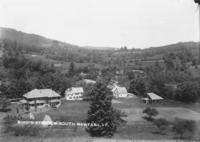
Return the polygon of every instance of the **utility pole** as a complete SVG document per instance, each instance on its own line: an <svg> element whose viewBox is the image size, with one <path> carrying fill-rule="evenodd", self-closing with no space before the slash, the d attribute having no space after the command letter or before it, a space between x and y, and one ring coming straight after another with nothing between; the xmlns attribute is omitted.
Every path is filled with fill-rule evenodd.
<svg viewBox="0 0 200 142"><path fill-rule="evenodd" d="M199 10L199 49L198 60L198 64L200 64L200 8ZM194 2L198 4L199 7L200 5L200 0L194 0Z"/></svg>

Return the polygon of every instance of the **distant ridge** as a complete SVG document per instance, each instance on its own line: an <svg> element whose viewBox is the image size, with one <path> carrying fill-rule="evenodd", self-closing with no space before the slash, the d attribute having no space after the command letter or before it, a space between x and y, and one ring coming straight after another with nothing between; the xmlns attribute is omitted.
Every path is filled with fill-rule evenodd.
<svg viewBox="0 0 200 142"><path fill-rule="evenodd" d="M23 43L23 44L31 46L49 47L56 45L61 47L70 48L78 48L79 46L55 40L47 38L46 37L34 34L31 34L20 31L18 31L14 29L8 28L4 28L0 27L0 39L9 40L15 42Z"/></svg>
<svg viewBox="0 0 200 142"><path fill-rule="evenodd" d="M119 55L121 55L121 52L123 52L123 54L127 52L133 52L132 49L126 51L121 51L120 48L111 47L97 46L80 46L52 39L46 38L46 37L30 33L27 33L20 31L15 30L15 29L0 27L0 41L4 40L8 40L12 42L17 42L22 45L32 47L30 46L42 48L47 48L55 50L60 49L76 50L78 53L78 50L112 50L115 52L119 52ZM177 43L171 44L162 46L146 48L147 49L139 49L141 53L147 52L151 52L153 54L162 54L166 52L175 52L179 51L183 49L187 49L190 50L195 56L198 52L198 43L196 42L179 42Z"/></svg>
<svg viewBox="0 0 200 142"><path fill-rule="evenodd" d="M105 50L114 49L114 48L107 47L103 47L87 46L80 46L68 43L61 41L56 40L47 38L43 36L35 34L22 32L23 31L18 31L14 29L8 28L0 27L0 39L3 40L9 40L11 41L20 43L31 46L47 47L58 46L64 48L77 48L94 49L101 50L101 49Z"/></svg>

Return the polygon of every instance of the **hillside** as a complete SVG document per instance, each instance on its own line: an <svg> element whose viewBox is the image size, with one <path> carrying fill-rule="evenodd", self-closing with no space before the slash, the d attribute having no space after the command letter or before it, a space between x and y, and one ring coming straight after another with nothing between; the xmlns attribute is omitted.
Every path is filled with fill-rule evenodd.
<svg viewBox="0 0 200 142"><path fill-rule="evenodd" d="M91 46L81 46L75 45L68 43L52 39L47 38L39 35L26 33L25 32L14 30L16 29L4 28L0 27L0 34L1 32L0 39L7 40L8 40L24 44L25 45L33 46L46 47L52 48L59 47L70 49L76 49L80 48L85 49L109 50L113 49L115 48L109 47L103 47L97 46L99 47Z"/></svg>
<svg viewBox="0 0 200 142"><path fill-rule="evenodd" d="M193 54L195 56L199 55L198 54L198 43L196 42L180 42L178 43L173 44L157 47L151 47L143 50L143 54L144 52L147 56L151 56L151 57L156 59L159 58L163 57L164 54L172 52L175 53L182 52L183 50L187 50Z"/></svg>
<svg viewBox="0 0 200 142"><path fill-rule="evenodd" d="M54 47L56 46L66 48L78 48L78 46L76 45L74 45L51 39L49 39L45 37L38 35L34 34L30 34L19 31L13 29L7 28L0 28L0 32L1 34L0 38L4 40L8 40L20 43L26 45L32 46L47 47Z"/></svg>
<svg viewBox="0 0 200 142"><path fill-rule="evenodd" d="M164 56L168 53L190 52L196 59L198 54L198 43L194 42L181 42L164 46L158 47L152 47L145 49L119 49L111 47L105 47L85 46L83 47L47 38L39 35L26 33L12 29L6 28L0 28L0 47L6 48L6 46L15 46L20 47L19 49L26 54L31 56L35 56L35 58L42 57L42 59L51 60L56 63L63 63L75 62L79 64L89 64L87 63L106 66L110 67L108 66L114 65L120 68L125 68L131 66L129 67L138 68L140 66L144 67L153 65L157 61L162 62ZM122 66L123 63L123 67Z"/></svg>

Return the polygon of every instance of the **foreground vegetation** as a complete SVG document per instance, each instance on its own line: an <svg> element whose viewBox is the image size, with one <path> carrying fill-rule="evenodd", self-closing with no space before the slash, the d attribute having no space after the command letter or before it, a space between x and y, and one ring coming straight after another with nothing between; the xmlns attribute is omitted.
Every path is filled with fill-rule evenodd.
<svg viewBox="0 0 200 142"><path fill-rule="evenodd" d="M182 127L193 126L187 124L191 124L195 121L197 122L195 125L196 127L199 121L200 112L196 119L190 123L190 119L194 118L192 110L188 111L188 106L182 104L178 104L175 102L165 102L162 104L147 104L141 103L140 99L136 98L131 99L120 99L116 100L121 103L113 103L114 108L120 110L126 114L122 118L127 121L127 123L119 126L118 127L116 132L112 138L115 139L143 139L150 140L175 139L179 139L181 134L184 133L182 139L199 139L199 131L195 130L195 133L188 133L187 129ZM85 101L80 102L78 101L75 102L63 101L61 107L55 110L50 110L46 112L38 113L34 114L36 120L43 120L45 114L47 114L55 121L67 121L80 122L80 121L84 122L87 117L87 112L89 109L89 103ZM89 134L85 131L85 127L67 127L63 128L60 127L38 128L33 127L33 130L38 130L36 136L31 136L33 133L27 134L25 137L31 138L34 137L37 139L52 139L56 138L61 139L65 139L77 137L79 138L81 137L90 139ZM146 115L141 112L147 107L155 108L158 112L158 115L153 117L155 121L147 121L142 117ZM4 133L5 139L8 136L12 138L15 134L13 133ZM191 109L196 110L195 105L190 105ZM19 139L23 139L25 133L22 133ZM167 123L166 123L161 120L162 118L166 119ZM176 126L177 131L172 127ZM16 109L14 108L11 110L16 111ZM14 114L14 112L10 112L10 114ZM188 117L182 117L184 113L184 115ZM175 118L179 116L179 120ZM175 113L177 115L171 115ZM181 125L185 123L187 125ZM179 131L180 130L186 130L184 131Z"/></svg>

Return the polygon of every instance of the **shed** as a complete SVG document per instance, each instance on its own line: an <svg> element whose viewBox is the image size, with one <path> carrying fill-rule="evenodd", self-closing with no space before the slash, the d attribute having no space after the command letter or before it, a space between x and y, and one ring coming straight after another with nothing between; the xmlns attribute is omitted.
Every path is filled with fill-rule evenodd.
<svg viewBox="0 0 200 142"><path fill-rule="evenodd" d="M150 103L157 103L163 101L161 100L165 100L164 99L156 94L151 92L152 93L147 93L147 97L148 97Z"/></svg>

